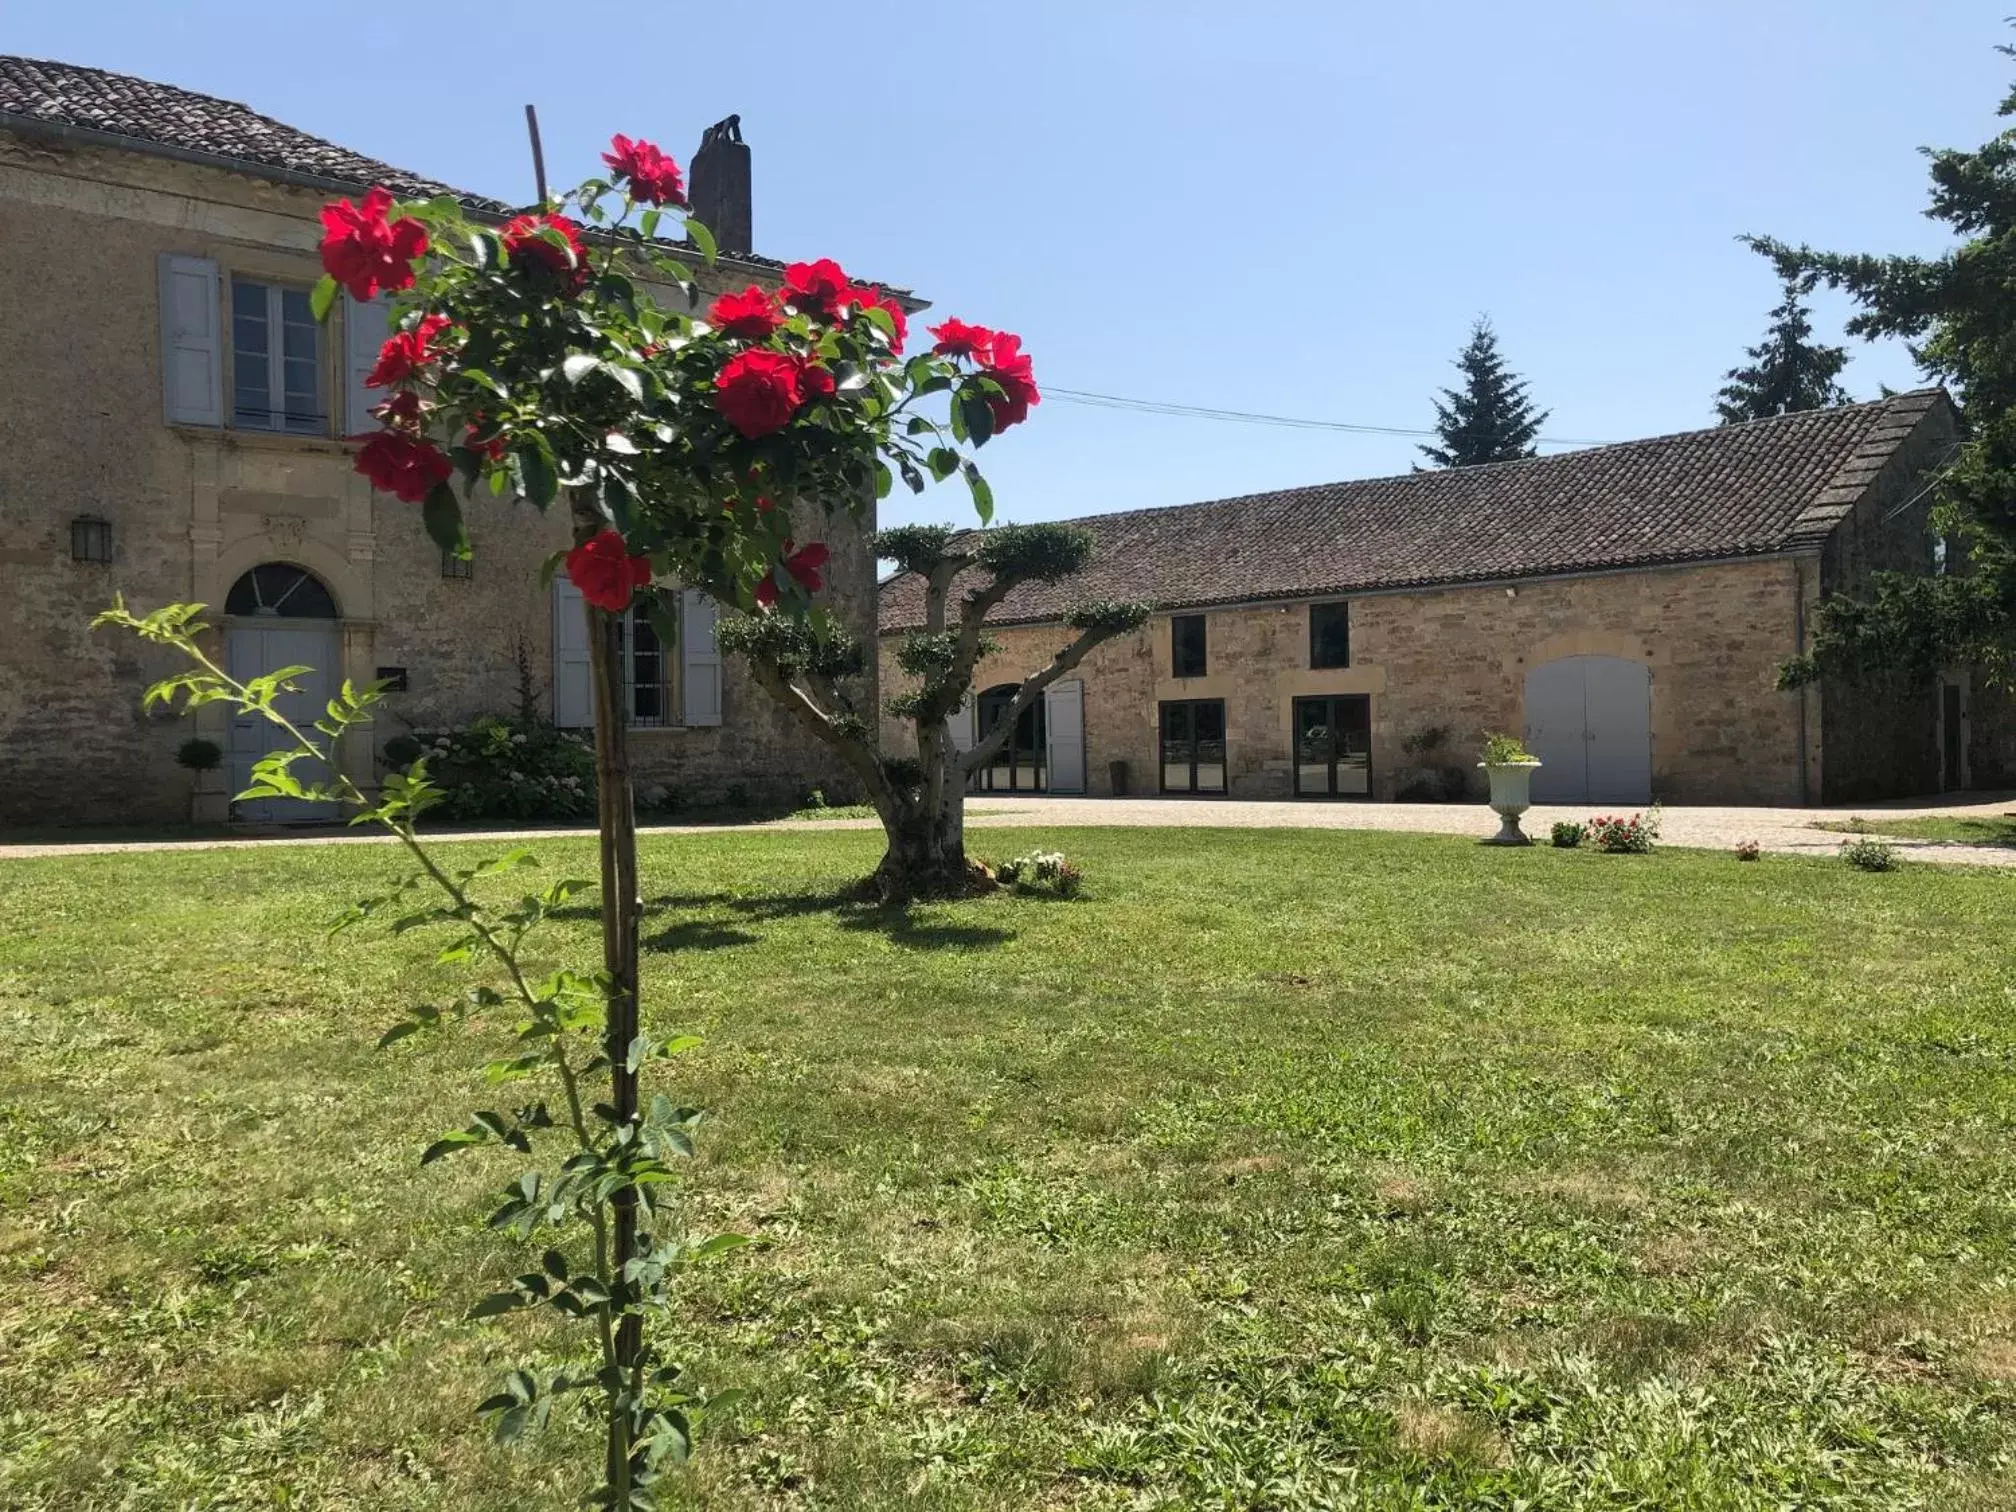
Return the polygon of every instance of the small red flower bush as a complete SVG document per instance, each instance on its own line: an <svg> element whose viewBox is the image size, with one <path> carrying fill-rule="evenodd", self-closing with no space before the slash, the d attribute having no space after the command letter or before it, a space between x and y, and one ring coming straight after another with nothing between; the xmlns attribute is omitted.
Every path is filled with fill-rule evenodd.
<svg viewBox="0 0 2016 1512"><path fill-rule="evenodd" d="M1644 854L1652 851L1659 832L1657 809L1649 813L1634 813L1628 816L1607 815L1590 817L1586 825L1588 841L1599 851L1616 854Z"/></svg>

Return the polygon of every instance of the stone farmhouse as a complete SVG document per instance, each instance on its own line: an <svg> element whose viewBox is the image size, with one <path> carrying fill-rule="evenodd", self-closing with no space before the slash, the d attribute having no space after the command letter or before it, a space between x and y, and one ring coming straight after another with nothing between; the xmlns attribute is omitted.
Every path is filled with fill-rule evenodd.
<svg viewBox="0 0 2016 1512"><path fill-rule="evenodd" d="M1150 599L1160 610L1140 632L1102 645L1024 717L1000 759L975 776L982 790L1332 798L1455 797L1476 786L1476 752L1485 731L1519 733L1545 764L1533 782L1535 801L1627 806L1653 802L1795 805L1936 792L2008 780L1987 698L1977 730L1968 675L1949 674L1936 689L1776 688L1776 668L1802 649L1815 600L1883 570L1941 571L1944 557L1927 531L1928 480L1954 442L1954 408L1931 389L1868 403L1540 458L1085 518L1099 555L1078 580L1016 590L990 619L1000 649L977 672L978 696L954 723L957 742L993 727L1018 682L1069 640L1058 616L1085 598ZM902 687L893 648L922 618L921 583L902 574L882 585L880 617L883 689ZM901 726L885 723L885 745L900 746Z"/></svg>
<svg viewBox="0 0 2016 1512"><path fill-rule="evenodd" d="M139 709L142 689L172 665L130 639L88 630L116 590L141 610L179 599L208 603L221 652L240 675L305 663L323 680L391 678L397 688L379 738L513 712L525 685L563 727L589 722L585 633L565 575L549 595L537 588L538 563L569 540L564 510L547 517L521 502L477 505L470 514L473 561L447 560L425 535L417 509L375 492L353 469L349 434L375 426L361 380L387 330L383 311L347 301L325 327L309 318L323 203L379 183L409 198L454 193L473 213L503 217L510 208L370 159L228 101L101 70L0 55L0 456L0 823L173 820L190 816L191 778L173 760L191 722ZM687 594L679 652L662 648L640 616L629 641L628 694L639 778L701 795L734 784L792 794L840 774L754 683L715 654L712 601ZM690 163L690 197L725 251L702 279L709 293L775 279L783 264L751 253L750 151L724 122ZM872 632L875 569L864 532L823 523L833 603L864 638ZM231 792L272 737L216 707L198 712L193 730L225 747ZM360 745L345 764L367 788L375 781L376 753ZM277 805L241 817L294 818Z"/></svg>

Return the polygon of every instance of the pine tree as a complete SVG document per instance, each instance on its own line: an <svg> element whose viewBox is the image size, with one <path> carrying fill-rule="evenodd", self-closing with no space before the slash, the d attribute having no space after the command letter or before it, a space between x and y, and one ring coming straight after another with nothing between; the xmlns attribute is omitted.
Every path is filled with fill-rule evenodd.
<svg viewBox="0 0 2016 1512"><path fill-rule="evenodd" d="M1716 409L1724 425L1848 403L1851 397L1836 380L1849 359L1845 348L1812 342L1811 314L1804 302L1816 278L1809 272L1785 276L1782 302L1770 312L1771 323L1763 342L1746 350L1750 364L1726 372L1727 384L1719 391Z"/></svg>
<svg viewBox="0 0 2016 1512"><path fill-rule="evenodd" d="M1818 606L1810 655L1788 667L1784 680L1793 684L1823 674L1865 675L1881 670L1909 672L1927 680L1941 667L1971 663L2005 686L2016 679L2016 303L2007 292L2016 286L2016 126L1972 151L1944 149L1928 153L1933 189L1930 216L1952 230L1959 243L1934 256L1826 253L1761 237L1747 239L1789 278L1810 276L1846 293L1861 309L1845 326L1848 336L1903 339L1922 370L1951 389L1963 408L1962 438L1936 474L1934 528L1965 543L1969 571L1952 575L1875 574L1871 598L1830 595ZM2016 119L2016 89L2010 89L1997 114ZM2016 60L2016 46L1998 50Z"/></svg>
<svg viewBox="0 0 2016 1512"><path fill-rule="evenodd" d="M1487 318L1479 318L1455 364L1464 376L1461 389L1445 389L1435 404L1440 445L1421 445L1420 451L1439 467L1463 466L1535 456L1533 443L1549 412L1536 411L1527 394L1527 382L1508 372L1498 351L1497 338Z"/></svg>

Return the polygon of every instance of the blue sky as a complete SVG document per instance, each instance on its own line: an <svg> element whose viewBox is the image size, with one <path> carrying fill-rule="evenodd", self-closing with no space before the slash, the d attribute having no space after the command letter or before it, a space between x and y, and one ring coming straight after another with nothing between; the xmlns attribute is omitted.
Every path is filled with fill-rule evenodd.
<svg viewBox="0 0 2016 1512"><path fill-rule="evenodd" d="M833 255L854 273L916 288L935 310L1020 331L1046 385L1155 400L1378 425L1423 427L1473 317L1488 312L1558 437L1615 440L1707 425L1721 375L1758 336L1777 289L1765 265L1733 240L1751 230L1848 250L1936 250L1919 145L1973 146L1991 134L2011 65L1994 52L2011 0L1696 0L1667 4L1441 0L1436 6L1163 0L1028 0L1016 6L854 4L440 5L403 9L80 0L12 9L0 47L130 72L221 95L398 164L501 197L530 198L521 106L536 101L556 182L586 174L611 131L651 137L686 162L705 124L738 111L754 154L757 248L787 258ZM1051 401L982 454L1005 518L1053 518L1406 470L1412 440L1171 418ZM1845 381L1858 396L1917 381L1905 352L1857 345ZM955 484L885 508L883 520L971 517ZM1823 296L1817 322L1832 336L1844 310Z"/></svg>

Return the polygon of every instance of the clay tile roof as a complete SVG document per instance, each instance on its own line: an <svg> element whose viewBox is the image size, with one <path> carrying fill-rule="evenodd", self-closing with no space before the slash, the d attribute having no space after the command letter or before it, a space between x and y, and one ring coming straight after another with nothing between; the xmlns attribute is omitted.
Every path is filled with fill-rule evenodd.
<svg viewBox="0 0 2016 1512"><path fill-rule="evenodd" d="M0 113L127 138L244 165L276 169L358 187L381 184L405 198L425 198L447 193L474 207L502 210L502 204L406 171L296 129L237 103L132 76L55 61L0 56Z"/></svg>
<svg viewBox="0 0 2016 1512"><path fill-rule="evenodd" d="M55 61L0 55L0 127L9 116L197 154L252 172L262 168L309 176L338 186L364 188L380 183L402 198L417 199L449 194L473 210L505 216L517 208L386 164L257 113L245 105L124 74ZM781 270L786 262L751 252L723 253L723 264ZM925 307L910 291L891 285L886 291L915 308Z"/></svg>
<svg viewBox="0 0 2016 1512"><path fill-rule="evenodd" d="M1027 623L1055 619L1075 603L1102 598L1149 599L1166 608L1314 597L1814 549L1889 457L1944 396L1929 388L1872 402L1517 461L1328 484L1185 505L1094 516L1074 521L1094 533L1098 552L1087 572L1059 584L1024 584L999 605L990 623ZM923 585L913 574L897 574L881 586L880 623L884 631L922 624Z"/></svg>

